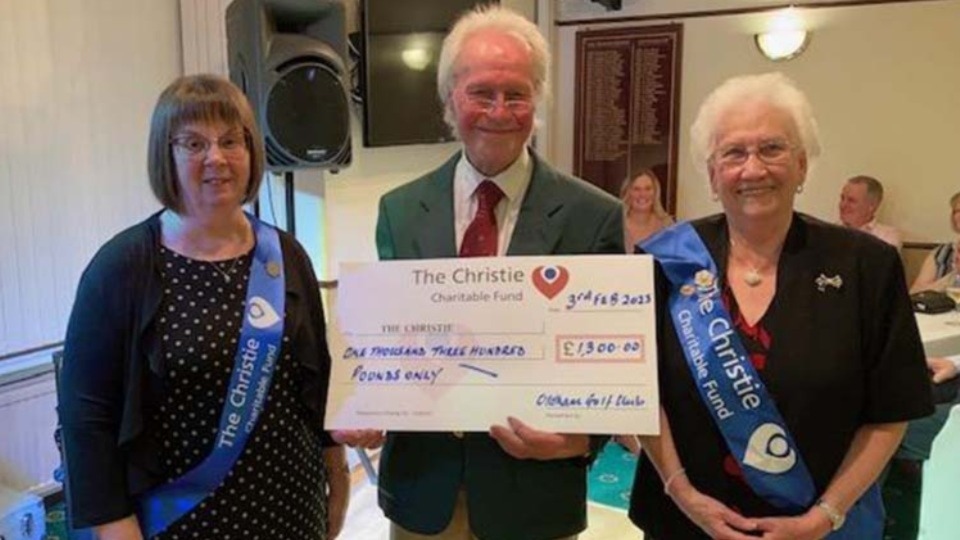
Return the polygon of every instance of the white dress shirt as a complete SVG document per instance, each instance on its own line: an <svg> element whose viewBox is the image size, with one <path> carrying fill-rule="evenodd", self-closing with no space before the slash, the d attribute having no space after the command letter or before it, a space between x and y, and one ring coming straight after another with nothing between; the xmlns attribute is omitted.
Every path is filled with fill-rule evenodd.
<svg viewBox="0 0 960 540"><path fill-rule="evenodd" d="M487 177L475 169L463 152L455 170L453 189L454 203L454 215L457 252L459 252L465 233L476 214L478 206L475 191L482 181L491 179L505 194L495 208L498 230L498 257L506 254L512 234L517 222L521 205L533 172L533 163L528 150L524 150L516 161L501 173L493 177Z"/></svg>
<svg viewBox="0 0 960 540"><path fill-rule="evenodd" d="M882 224L875 219L859 228L861 230L876 237L893 246L899 251L902 247L902 242L901 235L898 229L892 226Z"/></svg>

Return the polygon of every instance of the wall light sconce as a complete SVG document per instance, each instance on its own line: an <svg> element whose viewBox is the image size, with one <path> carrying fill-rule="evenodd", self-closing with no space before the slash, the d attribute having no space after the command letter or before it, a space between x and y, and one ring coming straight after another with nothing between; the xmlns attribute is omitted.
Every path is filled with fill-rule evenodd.
<svg viewBox="0 0 960 540"><path fill-rule="evenodd" d="M423 48L408 48L401 51L401 58L404 64L409 68L416 71L423 71L430 63L432 59L430 52Z"/></svg>
<svg viewBox="0 0 960 540"><path fill-rule="evenodd" d="M790 7L778 11L773 15L767 31L755 35L755 42L758 48L765 57L773 61L782 61L794 58L804 51L810 40L810 34L805 30L803 21L795 7Z"/></svg>

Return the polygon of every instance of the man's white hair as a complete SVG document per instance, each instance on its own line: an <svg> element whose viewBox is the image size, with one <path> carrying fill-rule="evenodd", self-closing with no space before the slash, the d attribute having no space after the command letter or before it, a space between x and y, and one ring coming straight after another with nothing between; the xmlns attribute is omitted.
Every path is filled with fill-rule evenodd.
<svg viewBox="0 0 960 540"><path fill-rule="evenodd" d="M438 64L437 75L438 94L444 110L444 119L454 135L458 136L456 122L452 111L451 96L456 83L457 72L456 65L464 42L472 35L480 31L493 30L514 36L525 45L530 53L533 66L532 76L536 101L538 105L549 94L548 77L550 66L550 53L546 41L535 24L528 19L516 12L495 4L481 4L461 16L452 28L443 43Z"/></svg>

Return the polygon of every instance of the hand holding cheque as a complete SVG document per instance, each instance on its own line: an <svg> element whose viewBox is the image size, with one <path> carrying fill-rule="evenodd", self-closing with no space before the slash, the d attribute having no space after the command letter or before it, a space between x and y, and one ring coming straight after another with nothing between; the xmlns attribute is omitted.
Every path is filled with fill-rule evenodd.
<svg viewBox="0 0 960 540"><path fill-rule="evenodd" d="M396 431L488 431L512 455L535 458L586 452L586 437L557 435L626 432L655 434L659 427L652 261L649 257L593 256L450 259L349 264L342 267L337 308L331 330L333 364L327 421L340 441L365 448L382 443L381 429Z"/></svg>

